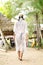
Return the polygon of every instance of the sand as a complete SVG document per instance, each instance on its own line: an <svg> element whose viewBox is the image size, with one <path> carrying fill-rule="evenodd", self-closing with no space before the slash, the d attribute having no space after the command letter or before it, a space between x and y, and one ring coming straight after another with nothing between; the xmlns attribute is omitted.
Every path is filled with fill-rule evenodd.
<svg viewBox="0 0 43 65"><path fill-rule="evenodd" d="M34 48L27 48L27 49L24 53L23 60L21 61L17 58L17 54L15 50L7 51L9 52L1 51L0 49L0 65L43 65L43 49L38 50Z"/></svg>

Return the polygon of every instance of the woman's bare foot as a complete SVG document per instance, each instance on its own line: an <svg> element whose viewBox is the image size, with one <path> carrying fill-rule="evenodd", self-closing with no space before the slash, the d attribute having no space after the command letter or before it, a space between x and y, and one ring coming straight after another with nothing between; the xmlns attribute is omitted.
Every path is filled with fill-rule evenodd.
<svg viewBox="0 0 43 65"><path fill-rule="evenodd" d="M22 61L22 57L20 57L20 61Z"/></svg>

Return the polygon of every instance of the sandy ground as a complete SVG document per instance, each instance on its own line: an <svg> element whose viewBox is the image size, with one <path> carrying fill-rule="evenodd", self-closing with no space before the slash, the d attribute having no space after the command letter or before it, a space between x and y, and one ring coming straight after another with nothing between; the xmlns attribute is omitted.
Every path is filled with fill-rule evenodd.
<svg viewBox="0 0 43 65"><path fill-rule="evenodd" d="M18 60L17 55L15 50L6 52L2 51L0 51L0 65L43 65L43 49L39 50L32 48L26 48L28 49L24 52L23 61Z"/></svg>

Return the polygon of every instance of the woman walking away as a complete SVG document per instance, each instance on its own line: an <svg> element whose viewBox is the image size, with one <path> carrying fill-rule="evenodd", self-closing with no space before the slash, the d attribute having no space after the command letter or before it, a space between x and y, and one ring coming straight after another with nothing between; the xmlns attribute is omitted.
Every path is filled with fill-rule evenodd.
<svg viewBox="0 0 43 65"><path fill-rule="evenodd" d="M26 36L28 32L27 29L27 24L24 20L24 18L22 14L19 16L18 22L16 22L16 24L14 26L15 40L16 50L17 51L19 60L22 61L23 53L26 47Z"/></svg>

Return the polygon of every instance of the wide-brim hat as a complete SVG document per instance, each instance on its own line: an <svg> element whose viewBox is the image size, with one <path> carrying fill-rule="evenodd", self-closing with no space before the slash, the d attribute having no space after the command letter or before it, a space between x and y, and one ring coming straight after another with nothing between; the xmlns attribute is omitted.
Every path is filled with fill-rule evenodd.
<svg viewBox="0 0 43 65"><path fill-rule="evenodd" d="M19 19L19 17L23 17L24 20L26 17L27 16L22 13L20 13L16 16L14 17L17 19Z"/></svg>

